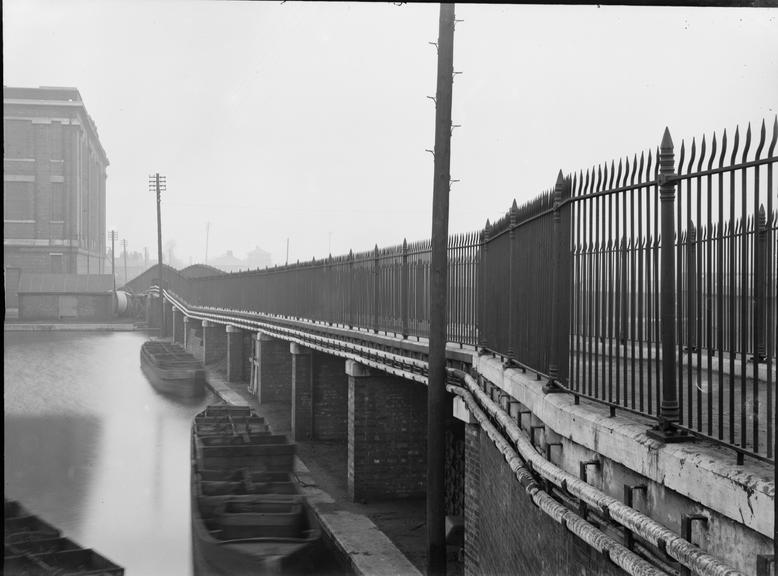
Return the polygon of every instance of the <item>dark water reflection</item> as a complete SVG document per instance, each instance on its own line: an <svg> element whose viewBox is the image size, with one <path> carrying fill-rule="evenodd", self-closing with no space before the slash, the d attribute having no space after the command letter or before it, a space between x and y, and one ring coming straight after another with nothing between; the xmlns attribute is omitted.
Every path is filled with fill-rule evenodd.
<svg viewBox="0 0 778 576"><path fill-rule="evenodd" d="M91 547L125 568L128 575L191 575L189 487L189 431L192 418L213 396L194 402L180 402L158 394L149 384L140 369L139 350L146 336L140 333L5 333L4 349L4 490L6 498L17 499L83 546Z"/></svg>

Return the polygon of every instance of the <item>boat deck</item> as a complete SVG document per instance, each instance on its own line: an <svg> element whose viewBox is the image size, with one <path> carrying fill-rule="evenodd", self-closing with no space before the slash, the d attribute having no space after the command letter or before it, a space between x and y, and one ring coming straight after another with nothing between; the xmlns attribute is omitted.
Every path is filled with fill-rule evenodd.
<svg viewBox="0 0 778 576"><path fill-rule="evenodd" d="M3 573L11 575L20 574L27 576L49 576L65 574L69 576L123 576L124 569L92 550L84 548L61 534L59 530L31 513L18 502L5 499L4 504L4 552Z"/></svg>

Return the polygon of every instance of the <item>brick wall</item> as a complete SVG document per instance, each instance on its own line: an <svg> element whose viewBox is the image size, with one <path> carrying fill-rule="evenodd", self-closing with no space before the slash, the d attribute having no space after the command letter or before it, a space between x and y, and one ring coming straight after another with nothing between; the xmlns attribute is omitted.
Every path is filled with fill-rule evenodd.
<svg viewBox="0 0 778 576"><path fill-rule="evenodd" d="M464 500L465 544L464 571L466 576L480 574L479 567L480 557L479 553L480 499L479 491L480 483L480 426L476 424L466 424L465 429L465 495Z"/></svg>
<svg viewBox="0 0 778 576"><path fill-rule="evenodd" d="M19 294L19 318L23 320L60 320L59 294ZM76 317L85 320L104 321L112 318L112 294L101 295L85 294L64 296L76 299Z"/></svg>
<svg viewBox="0 0 778 576"><path fill-rule="evenodd" d="M209 364L217 362L225 358L227 354L227 336L224 325L218 324L211 324L203 328L203 335L204 363Z"/></svg>
<svg viewBox="0 0 778 576"><path fill-rule="evenodd" d="M623 571L537 508L513 474L499 451L485 433L477 433L477 425L468 425L466 431L465 574L529 574L541 576L580 576L587 575L624 576Z"/></svg>
<svg viewBox="0 0 778 576"><path fill-rule="evenodd" d="M371 377L349 377L348 427L348 483L350 497L355 501L421 497L425 495L426 485L426 389L424 385L371 370Z"/></svg>
<svg viewBox="0 0 778 576"><path fill-rule="evenodd" d="M462 516L464 512L465 450L464 423L452 418L447 424L445 435L445 505L446 515Z"/></svg>
<svg viewBox="0 0 778 576"><path fill-rule="evenodd" d="M204 359L202 341L202 328L199 322L191 321L188 324L188 330L186 350L200 360Z"/></svg>
<svg viewBox="0 0 778 576"><path fill-rule="evenodd" d="M246 331L243 334L242 347L243 345L243 368L242 366L243 374L243 380L247 382L250 380L251 374L251 362L253 355L253 348L255 340L255 333Z"/></svg>
<svg viewBox="0 0 778 576"><path fill-rule="evenodd" d="M345 362L343 358L313 351L312 356L313 384L313 438L318 440L341 441L346 441L348 437L348 401L349 395L348 378L345 372Z"/></svg>
<svg viewBox="0 0 778 576"><path fill-rule="evenodd" d="M258 398L260 403L269 402L281 402L291 404L291 394L292 362L288 342L283 340L264 339L259 342L260 353L258 358L259 366L259 383Z"/></svg>
<svg viewBox="0 0 778 576"><path fill-rule="evenodd" d="M292 412L291 417L292 437L294 441L312 439L312 351L306 350L302 353L292 353Z"/></svg>

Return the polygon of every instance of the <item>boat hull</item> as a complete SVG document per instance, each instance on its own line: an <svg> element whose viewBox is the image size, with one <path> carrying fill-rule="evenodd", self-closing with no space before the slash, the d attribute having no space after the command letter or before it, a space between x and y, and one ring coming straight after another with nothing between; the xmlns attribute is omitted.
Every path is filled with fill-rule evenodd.
<svg viewBox="0 0 778 576"><path fill-rule="evenodd" d="M145 343L141 350L140 358L142 371L153 387L158 391L164 394L181 398L196 398L205 394L205 372L201 364L194 358L181 350L180 356L175 356L176 360L162 360L160 354L155 354L146 348L149 343Z"/></svg>
<svg viewBox="0 0 778 576"><path fill-rule="evenodd" d="M256 415L240 409L233 411L218 407L227 426L214 425L221 416L203 416L207 410L194 419L191 442L192 468L191 476L192 546L194 574L206 576L244 576L263 574L303 575L316 572L315 563L322 549L320 528L314 514L291 476L295 447L282 436L266 431Z"/></svg>

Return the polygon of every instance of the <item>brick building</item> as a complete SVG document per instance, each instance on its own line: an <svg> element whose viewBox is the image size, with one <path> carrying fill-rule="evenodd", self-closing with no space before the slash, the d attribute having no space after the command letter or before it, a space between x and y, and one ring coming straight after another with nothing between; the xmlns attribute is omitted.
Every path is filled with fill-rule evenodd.
<svg viewBox="0 0 778 576"><path fill-rule="evenodd" d="M105 267L106 239L106 168L109 162L99 140L95 123L87 112L77 88L17 88L3 86L4 104L4 265L7 273L37 273L102 274L111 271Z"/></svg>

